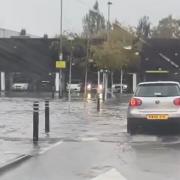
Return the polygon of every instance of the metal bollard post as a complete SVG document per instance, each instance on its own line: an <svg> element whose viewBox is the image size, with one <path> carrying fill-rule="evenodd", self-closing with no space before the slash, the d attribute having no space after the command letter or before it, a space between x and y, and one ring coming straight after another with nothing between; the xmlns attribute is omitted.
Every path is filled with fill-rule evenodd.
<svg viewBox="0 0 180 180"><path fill-rule="evenodd" d="M49 120L49 100L46 100L45 103L45 132L48 133L49 133L50 129Z"/></svg>
<svg viewBox="0 0 180 180"><path fill-rule="evenodd" d="M37 101L35 101L33 105L33 142L36 143L38 142L39 132L39 102Z"/></svg>
<svg viewBox="0 0 180 180"><path fill-rule="evenodd" d="M98 93L97 100L97 110L99 113L100 109L100 97Z"/></svg>
<svg viewBox="0 0 180 180"><path fill-rule="evenodd" d="M55 91L55 87L53 85L52 90L52 98L53 100L55 96L54 95Z"/></svg>

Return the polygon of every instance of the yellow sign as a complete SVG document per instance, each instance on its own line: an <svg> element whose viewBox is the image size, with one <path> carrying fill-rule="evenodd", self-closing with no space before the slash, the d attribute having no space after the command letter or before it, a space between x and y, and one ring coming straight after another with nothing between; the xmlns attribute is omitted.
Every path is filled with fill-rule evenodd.
<svg viewBox="0 0 180 180"><path fill-rule="evenodd" d="M66 67L66 62L64 61L56 61L56 68L63 69L67 68Z"/></svg>

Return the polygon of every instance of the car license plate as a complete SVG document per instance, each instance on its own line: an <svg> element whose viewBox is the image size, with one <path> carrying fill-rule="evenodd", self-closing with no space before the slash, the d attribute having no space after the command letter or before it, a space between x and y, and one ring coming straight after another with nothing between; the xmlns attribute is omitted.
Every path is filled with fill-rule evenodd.
<svg viewBox="0 0 180 180"><path fill-rule="evenodd" d="M168 120L169 116L164 114L160 115L157 115L153 114L151 115L147 115L147 119L150 120Z"/></svg>

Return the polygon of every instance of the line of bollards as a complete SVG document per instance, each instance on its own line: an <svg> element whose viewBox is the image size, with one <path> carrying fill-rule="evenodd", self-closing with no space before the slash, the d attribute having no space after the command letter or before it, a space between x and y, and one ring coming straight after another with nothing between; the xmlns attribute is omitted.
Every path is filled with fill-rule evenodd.
<svg viewBox="0 0 180 180"><path fill-rule="evenodd" d="M38 142L39 138L39 102L37 101L36 100L33 104L33 142L36 144ZM50 126L49 111L50 110L49 105L49 100L45 100L45 133L49 133L50 131Z"/></svg>
<svg viewBox="0 0 180 180"><path fill-rule="evenodd" d="M37 144L39 139L39 102L37 101L36 100L33 104L33 140L34 144ZM50 113L49 100L45 100L45 133L49 133L50 131ZM101 101L100 94L97 94L97 111L100 112L101 106Z"/></svg>

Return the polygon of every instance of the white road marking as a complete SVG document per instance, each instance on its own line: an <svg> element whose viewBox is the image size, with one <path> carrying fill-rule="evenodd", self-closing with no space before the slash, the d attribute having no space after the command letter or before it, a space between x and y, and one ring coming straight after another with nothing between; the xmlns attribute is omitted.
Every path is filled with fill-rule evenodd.
<svg viewBox="0 0 180 180"><path fill-rule="evenodd" d="M136 136L132 136L131 142L133 143L144 142L157 142L158 141L158 137L157 136L153 136L139 135L134 135Z"/></svg>
<svg viewBox="0 0 180 180"><path fill-rule="evenodd" d="M119 173L116 169L111 169L111 170L94 178L91 180L126 180L126 178Z"/></svg>
<svg viewBox="0 0 180 180"><path fill-rule="evenodd" d="M56 143L46 148L45 148L39 152L39 154L43 154L52 149L58 146L64 142L60 141Z"/></svg>
<svg viewBox="0 0 180 180"><path fill-rule="evenodd" d="M165 145L169 145L180 144L180 140L176 140L178 141L166 142L161 142L161 144Z"/></svg>
<svg viewBox="0 0 180 180"><path fill-rule="evenodd" d="M82 140L80 141L98 141L98 138L92 137L85 137L80 139Z"/></svg>

